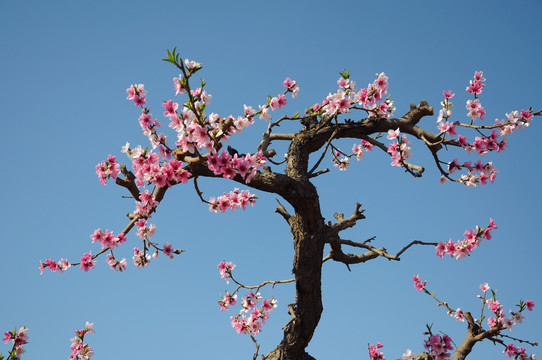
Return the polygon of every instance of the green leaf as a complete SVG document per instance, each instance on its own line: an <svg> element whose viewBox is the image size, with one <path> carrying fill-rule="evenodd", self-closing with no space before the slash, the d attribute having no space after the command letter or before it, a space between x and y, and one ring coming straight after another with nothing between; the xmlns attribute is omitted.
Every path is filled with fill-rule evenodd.
<svg viewBox="0 0 542 360"><path fill-rule="evenodd" d="M340 72L339 75L343 77L345 79L349 79L350 74L350 70L345 70L347 69L343 70L343 72Z"/></svg>

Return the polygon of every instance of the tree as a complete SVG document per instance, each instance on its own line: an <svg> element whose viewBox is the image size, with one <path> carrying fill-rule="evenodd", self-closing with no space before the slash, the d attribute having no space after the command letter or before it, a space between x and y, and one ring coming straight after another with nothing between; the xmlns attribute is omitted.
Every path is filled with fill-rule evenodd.
<svg viewBox="0 0 542 360"><path fill-rule="evenodd" d="M346 170L354 157L358 160L374 148L382 150L391 157L391 165L403 168L411 177L422 177L425 167L407 161L411 156L411 137L419 140L431 154L444 182L449 181L472 187L493 182L498 173L492 163L440 159L441 152L448 148L458 148L480 155L503 151L507 144L506 136L529 125L534 116L542 115L542 111L524 110L508 113L506 119L491 125L480 123L486 113L479 99L485 85L482 72L476 72L466 90L474 97L467 101L470 122L452 121L452 91L445 91L438 117L438 133L420 127L420 120L434 114L433 108L424 100L399 117L394 117L395 107L387 91L389 78L382 72L367 88L357 89L348 71L341 72L337 91L304 111L273 121L270 113L287 105L287 95L296 96L300 88L296 82L288 78L284 82L284 92L268 99L258 110L246 105L243 116L223 118L216 114L204 113L211 100L202 79L197 89L190 83L192 76L202 68L201 64L181 58L174 48L165 60L175 65L182 74L174 79L176 94L185 94L188 100L181 106L172 100L164 102L164 115L170 119L169 126L177 132L176 148L168 144L166 136L158 131L159 124L146 106L146 91L143 85L132 85L127 90L128 98L141 108L139 123L152 146L151 150L127 145L122 149L132 161L132 170L118 163L114 155L95 167L101 182L105 183L112 177L119 186L125 187L137 203L126 228L116 235L108 230L97 229L91 237L102 245L102 250L94 255L90 252L84 255L79 263L47 259L41 268L62 271L75 264L86 271L94 267L97 256L107 253L107 261L111 268L122 271L126 265L126 259L117 260L112 251L126 240L125 236L134 228L142 242L142 249L135 248L134 263L140 267L148 265L151 253L162 252L169 257L184 252L167 243L161 246L153 239L154 227L148 222L171 187L191 182L198 196L212 211L223 212L254 204L257 197L248 191L235 189L228 194L205 200L197 179L205 177L222 177L254 189L275 194L280 197L276 211L287 222L293 237L294 250L293 269L294 279L282 281L268 281L252 287L242 285L232 276L233 264L224 262L218 265L222 276L235 282L239 286L231 293L226 293L219 303L224 309L234 304L239 288L257 289L268 284L295 281L296 301L288 306L291 319L284 327L284 338L277 348L263 357L267 359L313 359L305 350L318 324L323 309L321 287L322 264L330 260L342 263L348 267L382 257L392 261L399 261L402 255L414 245L435 246L438 256L450 255L459 259L470 254L484 239L490 239L495 223L491 219L488 226L466 231L464 239L457 242L439 243L412 241L396 253L390 253L384 247L373 245L374 237L363 241L352 241L341 238L341 232L352 227L365 216L361 203L352 204L353 213L346 217L341 213L335 215L335 221L325 221L320 207L318 191L311 180L331 171L321 165L328 155L339 170ZM518 311L506 317L494 294L486 299L487 288L483 288L483 300L493 314L488 330L484 330L483 317L475 320L469 312L453 309L426 290L424 282L417 276L413 278L417 289L431 295L457 319L466 319L468 326L466 337L455 349L453 359L465 359L476 343L485 339L505 345L502 331L520 321L525 310L531 310L534 304L531 300L520 302ZM258 295L251 291L243 301L242 308L251 314L241 313L233 317L232 324L238 332L248 334L256 346L255 359L260 351L255 336L274 305L273 299L262 301L263 305L257 308ZM246 154L225 144L227 140L252 124L258 116L267 121L268 125L257 148ZM409 357L419 359L446 358L451 347L448 338L435 334L428 328L427 353ZM299 129L291 133L276 133L276 128L283 122L299 123ZM286 142L288 150L284 160L279 160L274 145ZM340 148L336 143L342 139L357 139L351 149ZM512 344L508 354L521 359L524 351ZM378 344L368 347L371 358L381 358ZM474 139L456 133L459 128L475 132ZM347 246L362 253L348 253ZM325 244L330 246L330 253L324 254ZM461 176L454 175L457 171L465 171ZM367 117L355 118L360 113ZM8 340L16 337L15 331Z"/></svg>

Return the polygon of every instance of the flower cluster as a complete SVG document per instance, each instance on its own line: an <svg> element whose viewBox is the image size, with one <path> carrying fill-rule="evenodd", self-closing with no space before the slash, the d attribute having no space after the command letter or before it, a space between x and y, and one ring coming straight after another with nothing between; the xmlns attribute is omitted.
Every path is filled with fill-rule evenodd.
<svg viewBox="0 0 542 360"><path fill-rule="evenodd" d="M92 240L92 243L99 242L104 250L106 247L112 250L117 246L121 244L127 240L122 232L115 237L110 230L106 230L96 229L94 233L90 236Z"/></svg>
<svg viewBox="0 0 542 360"><path fill-rule="evenodd" d="M379 351L379 349L385 347L379 342L378 341L376 345L369 345L369 351L370 359L373 360L386 360L382 351Z"/></svg>
<svg viewBox="0 0 542 360"><path fill-rule="evenodd" d="M492 162L483 163L479 160L473 165L471 161L467 161L462 164L461 165L455 157L454 160L448 163L448 170L449 174L453 173L464 168L469 170L467 174L462 174L460 178L457 181L466 185L470 187L475 187L479 184L483 185L487 184L488 180L493 183L497 175L498 171L493 165ZM446 178L442 177L440 181L445 182Z"/></svg>
<svg viewBox="0 0 542 360"><path fill-rule="evenodd" d="M488 283L480 284L480 288L484 295L477 295L482 301L482 312L486 304L490 312L492 312L494 316L489 317L486 322L491 329L499 329L506 328L510 331L512 331L512 327L518 323L522 323L524 317L522 314L524 310L532 311L534 306L534 301L530 300L524 301L522 299L518 305L519 310L516 312L509 310L510 317L506 317L502 305L496 298L496 291L491 290L492 294L491 298L486 299L488 290L490 290ZM507 354L508 357L513 357L518 360L528 360L526 359L537 360L535 355L528 356L525 349L520 347L516 347L512 342L505 347L505 350L502 352ZM478 323L480 324L484 317L482 316Z"/></svg>
<svg viewBox="0 0 542 360"><path fill-rule="evenodd" d="M229 285L229 280L231 276L231 272L235 267L236 265L231 262L221 261L217 267L221 276L221 278L224 278Z"/></svg>
<svg viewBox="0 0 542 360"><path fill-rule="evenodd" d="M156 229L154 224L147 225L147 219L141 218L137 220L135 224L137 228L137 235L140 239L144 239L149 240L155 233Z"/></svg>
<svg viewBox="0 0 542 360"><path fill-rule="evenodd" d="M58 270L62 273L68 269L70 266L71 268L71 263L67 260L66 259L62 259L57 262L54 261L50 259L47 259L44 264L41 260L39 268L41 276L43 273L45 268L49 268L52 272L56 272Z"/></svg>
<svg viewBox="0 0 542 360"><path fill-rule="evenodd" d="M230 317L232 326L238 334L244 334L257 335L261 330L262 326L269 317L270 311L277 307L277 302L273 297L269 300L261 298L260 293L255 293L251 291L242 299L242 308L238 314ZM262 305L258 308L257 306L262 299Z"/></svg>
<svg viewBox="0 0 542 360"><path fill-rule="evenodd" d="M442 107L439 111L439 114L437 118L437 123L440 123L443 119L447 120L450 116L451 118L452 113L451 109L453 105L453 103L449 101L451 99L456 95L452 93L452 90L447 91L443 91L444 99L441 103Z"/></svg>
<svg viewBox="0 0 542 360"><path fill-rule="evenodd" d="M335 151L331 160L336 168L337 167L340 171L347 170L350 164L349 159L353 156L357 157L356 158L359 162L363 157L365 151L372 151L373 144L366 140L362 139L360 144L354 144L352 148L352 154L348 155L344 154L339 150L335 150Z"/></svg>
<svg viewBox="0 0 542 360"><path fill-rule="evenodd" d="M3 339L4 343L8 343L10 341L14 342L11 350L8 355L8 360L20 360L20 355L25 352L24 345L28 343L28 330L25 326L21 326L18 330L16 329L10 332L5 332ZM4 358L1 354L0 358Z"/></svg>
<svg viewBox="0 0 542 360"><path fill-rule="evenodd" d="M430 332L428 340L424 340L424 346L434 360L444 360L449 359L451 355L448 351L453 350L452 342L451 338L447 335L442 336L438 334L432 335Z"/></svg>
<svg viewBox="0 0 542 360"><path fill-rule="evenodd" d="M516 306L520 309L516 312L509 310L510 316L506 317L502 306L496 298L496 291L491 290L492 296L487 300L488 289L490 290L488 283L480 284L480 288L484 295L477 295L482 301L482 306L480 318L474 320L480 329L480 333L486 332L483 328L482 321L485 319L484 310L486 306L494 316L488 318L487 323L490 329L491 337L502 336L501 331L506 328L511 331L513 326L523 321L524 317L522 314L525 310L532 311L534 304L533 300L522 301ZM428 326L428 331L429 339L425 341L425 347L430 353L433 359L447 359L450 355L447 351L452 350L451 341L448 336L433 335L431 331L431 326ZM415 284L415 288L420 291L422 290L437 301L438 305L447 308L449 315L454 317L456 320L464 322L466 315L461 308L453 309L447 303L437 299L433 293L425 289L426 282L421 282L419 276L414 276L413 280ZM537 359L535 355L528 356L525 349L517 347L513 344L509 344L504 351L509 357L513 357L517 360ZM537 344L526 341L515 339L533 345ZM469 319L469 328L472 324L472 318ZM504 345L502 341L499 342Z"/></svg>
<svg viewBox="0 0 542 360"><path fill-rule="evenodd" d="M167 137L162 133L157 134L156 128L161 127L161 123L157 120L153 118L148 108L143 108L138 120L144 135L147 137L153 149L159 147L159 151L161 155L165 158L170 158L171 151L169 149L167 145Z"/></svg>
<svg viewBox="0 0 542 360"><path fill-rule="evenodd" d="M288 77L284 80L283 85L288 89L286 90L292 92L292 98L296 98L300 89L296 81L292 80Z"/></svg>
<svg viewBox="0 0 542 360"><path fill-rule="evenodd" d="M493 294L492 298L486 300L486 291L481 287L482 291L483 289L484 295L479 297L483 300L483 305L487 305L489 311L493 313L494 316L492 316L487 319L487 323L490 328L501 327L506 327L510 331L512 331L512 327L518 323L522 323L523 317L522 312L526 309L532 312L534 305L534 301L528 300L524 302L520 301L519 307L519 311L515 312L509 309L510 316L507 318L503 310L503 307L500 303L495 297L496 292L492 292ZM489 287L486 282L487 290Z"/></svg>
<svg viewBox="0 0 542 360"><path fill-rule="evenodd" d="M523 129L529 126L530 122L534 116L532 109L527 110L523 110L519 111L513 111L509 113L505 114L507 118L506 120L497 120L497 124L501 125L500 127L502 136L513 133L518 130Z"/></svg>
<svg viewBox="0 0 542 360"><path fill-rule="evenodd" d="M502 131L493 130L489 136L483 135L477 136L472 144L468 142L466 137L462 136L458 136L458 141L465 150L469 152L476 151L479 156L487 155L486 154L491 151L495 151L500 152L504 150L508 144L506 137L504 137L499 141L499 137L503 135Z"/></svg>
<svg viewBox="0 0 542 360"><path fill-rule="evenodd" d="M137 247L135 247L134 250L133 261L134 265L140 268L147 266L150 262L150 256L146 251L142 251Z"/></svg>
<svg viewBox="0 0 542 360"><path fill-rule="evenodd" d="M146 103L146 99L145 95L147 94L147 90L144 89L144 85L142 84L139 84L135 85L131 85L126 91L128 95L126 99L131 100L134 102L135 106L144 106Z"/></svg>
<svg viewBox="0 0 542 360"><path fill-rule="evenodd" d="M389 130L388 132L387 139L389 140L400 139L396 143L396 140L388 146L387 152L391 155L392 159L391 166L403 166L404 161L410 157L411 157L411 146L410 148L411 142L407 139L406 135L403 135L399 138L400 132L399 127L395 130Z"/></svg>
<svg viewBox="0 0 542 360"><path fill-rule="evenodd" d="M256 195L252 194L247 190L240 191L237 187L234 190L228 193L224 193L216 199L214 197L210 198L209 203L209 209L215 213L222 212L226 212L228 208L233 211L239 207L245 210L246 206L249 205L253 206L257 198Z"/></svg>
<svg viewBox="0 0 542 360"><path fill-rule="evenodd" d="M221 308L221 311L228 310L229 310L229 306L233 306L236 305L237 299L237 294L231 294L227 291L226 291L224 296L221 300L217 301Z"/></svg>
<svg viewBox="0 0 542 360"><path fill-rule="evenodd" d="M296 98L300 89L296 81L289 78L289 77L284 80L283 85L287 88L283 93L273 97L268 98L267 104L263 105L259 105L259 111L256 112L252 107L244 105L245 120L238 118L241 123L245 123L247 125L243 127L245 127L253 123L252 117L260 113L260 119L268 120L271 119L271 115L269 114L269 110L274 111L278 110L287 105L286 94L290 92L292 93L292 98Z"/></svg>
<svg viewBox="0 0 542 360"><path fill-rule="evenodd" d="M269 317L270 311L277 307L277 301L273 298L269 299L263 299L259 292L255 293L251 291L244 296L241 302L241 310L234 316L230 317L232 326L238 334L248 334L252 336L257 335L261 330L262 326ZM221 311L228 310L230 306L236 305L237 301L237 291L242 287L246 287L234 281L238 284L238 288L232 293L226 291L224 296L218 301ZM230 262L223 261L217 266L222 279L223 277L229 285L229 280L232 276L232 271L236 265ZM261 299L261 306L258 307Z"/></svg>
<svg viewBox="0 0 542 360"><path fill-rule="evenodd" d="M456 135L456 125L447 121L445 122L441 122L438 124L438 128L441 132L443 134Z"/></svg>
<svg viewBox="0 0 542 360"><path fill-rule="evenodd" d="M106 185L108 178L116 179L120 171L120 166L118 162L116 162L116 156L108 155L107 161L102 161L100 164L96 165L96 172L99 178L100 183Z"/></svg>
<svg viewBox="0 0 542 360"><path fill-rule="evenodd" d="M94 267L97 262L96 260L95 262L91 252L90 251L87 253L83 254L80 260L80 269L83 269L86 273L89 269L94 268Z"/></svg>
<svg viewBox="0 0 542 360"><path fill-rule="evenodd" d="M344 154L340 151L336 150L333 155L332 161L335 167L342 171L347 170L350 164L349 159L350 157Z"/></svg>
<svg viewBox="0 0 542 360"><path fill-rule="evenodd" d="M132 161L133 168L136 178L136 186L141 187L148 183L159 187L170 186L176 183L186 183L192 175L188 171L183 168L183 162L175 159L171 159L161 162L158 154L138 146L134 149L129 148L131 144L128 143L122 148L122 152L127 154Z"/></svg>
<svg viewBox="0 0 542 360"><path fill-rule="evenodd" d="M155 196L148 190L143 191L145 192L140 193L139 198L139 202L136 202L136 209L133 215L138 215L144 217L151 217L152 211L157 207L159 203L155 200Z"/></svg>
<svg viewBox="0 0 542 360"><path fill-rule="evenodd" d="M424 281L422 282L419 276L420 275L414 275L412 279L414 282L414 286L416 289L416 290L420 291L424 289L426 284L426 281Z"/></svg>
<svg viewBox="0 0 542 360"><path fill-rule="evenodd" d="M388 83L388 78L384 73L376 74L377 78L371 84L357 92L354 81L350 81L348 72L341 73L341 78L337 81L339 88L334 94L330 94L323 100L321 104L316 104L312 106L313 111L332 116L337 114L350 112L351 108L357 105L363 106L361 108L373 116L379 118L388 118L392 116L395 110L393 102L388 98L382 101L387 93Z"/></svg>
<svg viewBox="0 0 542 360"><path fill-rule="evenodd" d="M519 347L517 347L513 344L515 343L511 343L506 345L506 347L503 351L503 353L507 354L508 357L512 358L512 357L516 360L535 360L537 359L535 354L530 355L530 356L526 354L526 349Z"/></svg>
<svg viewBox="0 0 542 360"><path fill-rule="evenodd" d="M440 241L436 247L436 255L442 258L448 253L453 258L454 256L458 260L470 254L474 249L478 247L482 239L491 240L491 231L497 228L493 219L490 219L489 225L482 229L476 225L476 230L470 229L465 231L463 240L459 240L455 243L450 239L448 242L444 243Z"/></svg>
<svg viewBox="0 0 542 360"><path fill-rule="evenodd" d="M467 116L470 117L472 122L473 122L478 118L480 118L480 120L483 120L486 113L485 109L483 107L479 101L480 100L476 98L473 100L467 100L466 107L467 111Z"/></svg>
<svg viewBox="0 0 542 360"><path fill-rule="evenodd" d="M358 146L358 144L354 144L352 148L352 151L356 157L357 160L360 161L364 155L364 151L372 151L373 147L373 144L368 141L364 140L361 140L361 142Z"/></svg>
<svg viewBox="0 0 542 360"><path fill-rule="evenodd" d="M237 175L240 175L248 184L258 169L266 163L266 159L261 151L260 151L253 155L249 153L244 156L240 156L236 153L232 156L227 151L223 150L220 154L216 153L209 155L207 159L207 167L216 175L221 175L225 178L231 179Z"/></svg>
<svg viewBox="0 0 542 360"><path fill-rule="evenodd" d="M508 145L506 135L527 126L534 115L532 109L512 112L506 115L506 120L496 120L495 125L478 126L472 124L478 119L483 120L486 112L478 97L485 86L482 71L476 71L466 91L474 95L474 99L470 99L466 101L467 116L471 119L470 124L463 124L458 121L454 122L448 121L452 114L451 109L453 105L450 100L455 96L451 90L443 91L444 99L441 103L442 107L437 118L439 132L438 136L442 136L442 142L446 135L457 136L457 143L469 153L474 152L481 156L493 151L502 152ZM493 166L491 162L481 165L480 161L474 167L469 160L462 165L456 159L448 163L448 173L441 169L442 174L441 181L443 183L449 180L461 183L470 187L487 184L488 180L493 182L498 172ZM465 135L457 134L457 126L477 129L479 135L471 143ZM462 174L459 179L452 179L449 175L462 168L468 169L468 174ZM491 134L483 134L482 129L492 129Z"/></svg>
<svg viewBox="0 0 542 360"><path fill-rule="evenodd" d="M86 343L84 343L84 338L87 333L91 332L95 332L94 328L94 324L87 321L84 329L75 331L76 337L71 339L71 344L70 348L72 351L69 358L71 360L89 360L94 354L92 348Z"/></svg>
<svg viewBox="0 0 542 360"><path fill-rule="evenodd" d="M109 254L107 254L106 262L107 262L111 269L122 272L126 269L126 259L124 258L120 261L115 258L110 252Z"/></svg>
<svg viewBox="0 0 542 360"><path fill-rule="evenodd" d="M483 78L483 72L481 71L475 71L474 78L472 81L471 79L469 85L466 89L466 91L475 95L476 98L476 96L481 94L482 90L485 86L486 85L482 83L487 79Z"/></svg>

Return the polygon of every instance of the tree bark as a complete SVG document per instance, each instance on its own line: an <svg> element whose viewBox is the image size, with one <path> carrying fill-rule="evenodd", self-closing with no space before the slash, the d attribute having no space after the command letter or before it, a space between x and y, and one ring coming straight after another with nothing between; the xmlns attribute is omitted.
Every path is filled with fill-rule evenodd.
<svg viewBox="0 0 542 360"><path fill-rule="evenodd" d="M269 360L278 359L284 360L315 359L305 352L317 326L323 310L321 290L321 280L322 260L326 234L324 219L321 213L318 194L315 186L309 181L308 170L308 161L311 136L304 136L304 132L296 134L296 138L292 141L289 148L286 175L292 180L287 188L279 192L294 208L295 214L287 219L293 236L295 252L292 271L296 280L296 301L291 307L292 320L285 326L283 340L276 348L264 358Z"/></svg>

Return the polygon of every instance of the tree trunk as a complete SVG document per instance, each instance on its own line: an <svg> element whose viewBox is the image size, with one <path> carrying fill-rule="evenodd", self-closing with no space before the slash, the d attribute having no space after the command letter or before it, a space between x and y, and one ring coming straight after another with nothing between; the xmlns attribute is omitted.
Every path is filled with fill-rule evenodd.
<svg viewBox="0 0 542 360"><path fill-rule="evenodd" d="M307 169L309 153L309 137L300 137L293 140L290 145L288 163L286 174L292 181L286 190L281 194L295 209L295 215L289 217L288 221L293 236L295 252L292 271L296 280L296 302L291 304L290 311L292 318L285 328L283 341L264 359L298 360L314 358L305 352L317 326L323 310L321 290L321 280L322 260L326 234L324 220L321 214L318 194L316 188L308 179Z"/></svg>

